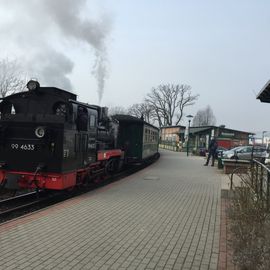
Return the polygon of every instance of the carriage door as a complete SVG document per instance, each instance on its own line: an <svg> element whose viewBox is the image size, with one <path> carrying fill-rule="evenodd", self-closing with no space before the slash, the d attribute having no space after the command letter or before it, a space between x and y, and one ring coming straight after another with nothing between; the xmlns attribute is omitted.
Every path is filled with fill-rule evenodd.
<svg viewBox="0 0 270 270"><path fill-rule="evenodd" d="M88 109L88 116L89 114L88 123L88 135L87 142L88 140L87 147L87 154L86 159L88 163L96 162L96 149L97 129L97 111L93 109Z"/></svg>

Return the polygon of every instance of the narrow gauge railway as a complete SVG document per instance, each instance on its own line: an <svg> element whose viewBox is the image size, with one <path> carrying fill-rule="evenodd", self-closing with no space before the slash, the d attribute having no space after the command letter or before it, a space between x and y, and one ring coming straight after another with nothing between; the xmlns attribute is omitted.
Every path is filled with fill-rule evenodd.
<svg viewBox="0 0 270 270"><path fill-rule="evenodd" d="M44 198L42 195L44 194L38 194L40 195L38 198L36 192L28 192L30 193L23 194L15 197L11 197L6 199L0 200L0 223L8 219L16 216L16 213L18 213L28 209L31 207L33 207Z"/></svg>
<svg viewBox="0 0 270 270"><path fill-rule="evenodd" d="M16 190L7 190L4 189L0 190L0 200L2 200L6 199L10 197L14 197L16 194Z"/></svg>
<svg viewBox="0 0 270 270"><path fill-rule="evenodd" d="M75 191L67 193L65 192L59 192L55 191L51 192L41 191L37 193L36 191L28 193L2 200L0 200L0 224L4 222L24 215L41 209L70 198L77 195L81 194L81 191L77 190L73 190ZM88 190L84 190L85 193Z"/></svg>
<svg viewBox="0 0 270 270"><path fill-rule="evenodd" d="M89 191L89 187L103 184L132 170L142 168L151 161L159 157L158 147L159 135L159 129L144 121L143 117L137 118L130 115L108 115L108 108L77 101L77 97L74 93L54 87L41 87L37 81L30 80L27 85L28 91L16 93L1 99L0 110L0 189L15 190L20 192L27 190L46 191L50 194L59 192L64 199L74 195L74 189L82 192ZM9 204L9 209L3 207L2 216L10 216L17 212L24 212L26 208L31 208L36 204L46 201L46 196L19 204L17 199L6 201L5 205ZM57 198L51 195L50 200Z"/></svg>
<svg viewBox="0 0 270 270"><path fill-rule="evenodd" d="M0 201L6 199L17 196L32 192L35 190L21 190L13 189L9 190L4 188L0 190Z"/></svg>

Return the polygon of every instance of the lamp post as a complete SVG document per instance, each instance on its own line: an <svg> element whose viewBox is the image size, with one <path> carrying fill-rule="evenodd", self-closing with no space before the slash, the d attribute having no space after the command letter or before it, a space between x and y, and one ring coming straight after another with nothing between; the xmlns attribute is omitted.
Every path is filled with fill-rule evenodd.
<svg viewBox="0 0 270 270"><path fill-rule="evenodd" d="M262 131L262 144L264 144L264 136L265 138L264 134L268 132L266 131Z"/></svg>
<svg viewBox="0 0 270 270"><path fill-rule="evenodd" d="M188 124L189 122L188 127L187 142L187 156L189 156L189 144L190 130L190 125L191 119L194 117L192 115L188 115L186 116L188 119Z"/></svg>

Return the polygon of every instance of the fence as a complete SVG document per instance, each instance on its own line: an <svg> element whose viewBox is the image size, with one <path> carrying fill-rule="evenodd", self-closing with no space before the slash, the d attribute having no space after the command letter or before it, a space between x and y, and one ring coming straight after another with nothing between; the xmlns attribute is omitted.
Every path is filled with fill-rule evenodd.
<svg viewBox="0 0 270 270"><path fill-rule="evenodd" d="M250 188L258 200L260 200L269 211L270 209L270 171L269 167L268 167L257 160L253 159L250 164L250 166L246 173L242 172L240 167L236 168L231 175L231 189L233 189L238 185L234 185L233 178L236 173L239 177L241 181L241 186L245 187Z"/></svg>
<svg viewBox="0 0 270 270"><path fill-rule="evenodd" d="M159 146L160 148L169 150L173 151L177 151L175 152L179 151L179 147L177 146L177 142L173 141L160 141Z"/></svg>
<svg viewBox="0 0 270 270"><path fill-rule="evenodd" d="M187 146L185 144L180 147L179 149L178 144L178 143L174 141L160 141L159 144L159 148L165 149L178 152L186 152L187 150ZM198 151L199 150L195 151L194 148L194 146L191 141L189 145L189 152L193 154L199 154Z"/></svg>
<svg viewBox="0 0 270 270"><path fill-rule="evenodd" d="M231 187L233 190L231 199L227 209L228 219L228 227L230 231L230 237L229 244L232 250L232 257L233 263L237 266L233 269L257 270L270 269L270 216L269 193L269 186L270 172L269 168L260 162L254 159L250 161L250 165L246 173L236 168L231 176ZM241 178L233 178L234 174Z"/></svg>
<svg viewBox="0 0 270 270"><path fill-rule="evenodd" d="M259 199L266 203L267 209L269 209L270 203L270 197L269 199L270 193L270 169L260 162L254 159L251 164L251 185L253 188Z"/></svg>

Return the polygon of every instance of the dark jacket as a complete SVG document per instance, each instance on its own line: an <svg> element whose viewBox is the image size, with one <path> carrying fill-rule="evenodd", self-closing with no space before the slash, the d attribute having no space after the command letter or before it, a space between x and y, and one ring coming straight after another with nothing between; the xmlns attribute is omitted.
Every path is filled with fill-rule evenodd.
<svg viewBox="0 0 270 270"><path fill-rule="evenodd" d="M215 153L217 149L218 145L216 140L215 139L211 139L209 146L209 152L211 153Z"/></svg>

